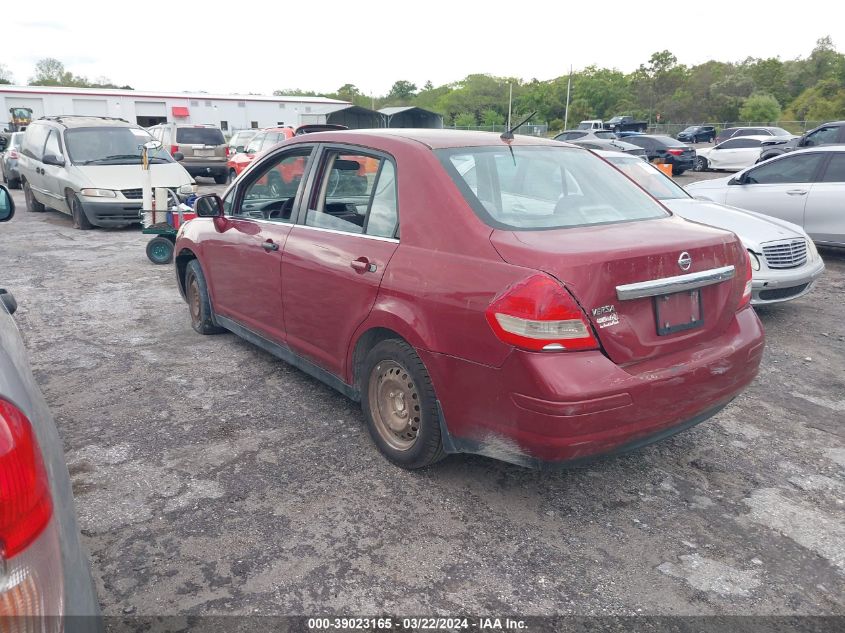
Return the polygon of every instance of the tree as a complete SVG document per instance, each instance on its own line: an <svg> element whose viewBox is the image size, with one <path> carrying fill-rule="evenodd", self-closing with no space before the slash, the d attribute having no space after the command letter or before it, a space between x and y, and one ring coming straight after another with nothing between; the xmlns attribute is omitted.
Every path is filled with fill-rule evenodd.
<svg viewBox="0 0 845 633"><path fill-rule="evenodd" d="M320 94L312 91L303 90L297 88L293 89L278 89L273 91L273 96L321 96Z"/></svg>
<svg viewBox="0 0 845 633"><path fill-rule="evenodd" d="M4 64L0 64L0 84L13 84L13 77L10 71Z"/></svg>
<svg viewBox="0 0 845 633"><path fill-rule="evenodd" d="M454 125L457 127L475 127L477 124L477 122L475 114L471 112L463 112L454 117Z"/></svg>
<svg viewBox="0 0 845 633"><path fill-rule="evenodd" d="M351 102L354 102L356 97L362 96L361 92L355 85L348 83L342 86L338 89L336 94L339 99Z"/></svg>
<svg viewBox="0 0 845 633"><path fill-rule="evenodd" d="M781 112L781 107L776 98L770 94L757 92L751 95L744 101L740 111L741 120L759 122L773 122L779 120Z"/></svg>
<svg viewBox="0 0 845 633"><path fill-rule="evenodd" d="M486 127L499 126L503 125L505 122L505 117L499 112L491 108L490 108L483 111L481 117L481 124Z"/></svg>
<svg viewBox="0 0 845 633"><path fill-rule="evenodd" d="M405 102L414 97L417 90L417 86L411 82L404 80L400 80L395 82L385 99L391 103L398 102Z"/></svg>

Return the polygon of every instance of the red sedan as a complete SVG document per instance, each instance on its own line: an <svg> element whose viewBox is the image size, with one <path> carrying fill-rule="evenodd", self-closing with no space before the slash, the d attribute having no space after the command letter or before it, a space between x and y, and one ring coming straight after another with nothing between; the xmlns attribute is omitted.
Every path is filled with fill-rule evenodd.
<svg viewBox="0 0 845 633"><path fill-rule="evenodd" d="M543 139L519 136L509 143L490 133L398 129L315 133L291 139L260 157L220 198L213 194L198 198L198 218L183 226L176 243L176 273L195 331L207 334L230 330L360 401L372 438L388 460L407 468L427 467L448 453L473 452L529 466L572 461L635 448L684 430L714 415L754 380L765 344L761 325L750 305L751 269L745 249L734 234L677 218L611 165L586 150ZM269 173L303 162L302 174L282 190L269 186Z"/></svg>

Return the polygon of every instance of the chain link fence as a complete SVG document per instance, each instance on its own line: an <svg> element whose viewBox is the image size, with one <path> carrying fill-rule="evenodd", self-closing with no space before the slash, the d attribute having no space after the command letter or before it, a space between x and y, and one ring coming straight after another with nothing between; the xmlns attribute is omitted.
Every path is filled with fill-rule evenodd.
<svg viewBox="0 0 845 633"><path fill-rule="evenodd" d="M548 124L523 124L516 132L517 134L537 136L548 136ZM506 125L496 125L492 126L445 126L449 129L462 130L485 131L496 132L500 133L504 132L508 129Z"/></svg>

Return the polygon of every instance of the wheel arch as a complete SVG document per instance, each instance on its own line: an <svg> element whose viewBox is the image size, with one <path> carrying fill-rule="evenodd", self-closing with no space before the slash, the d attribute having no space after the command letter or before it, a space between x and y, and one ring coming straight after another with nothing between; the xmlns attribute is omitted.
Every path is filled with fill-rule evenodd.
<svg viewBox="0 0 845 633"><path fill-rule="evenodd" d="M189 248L183 248L174 256L174 262L176 270L177 280L178 286L183 299L186 298L185 278L188 264L193 260L198 258L194 251Z"/></svg>

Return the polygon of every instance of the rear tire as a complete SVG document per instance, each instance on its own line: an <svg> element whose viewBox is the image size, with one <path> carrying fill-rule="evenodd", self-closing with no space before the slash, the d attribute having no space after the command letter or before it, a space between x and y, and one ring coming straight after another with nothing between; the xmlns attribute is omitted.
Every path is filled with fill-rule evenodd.
<svg viewBox="0 0 845 633"><path fill-rule="evenodd" d="M213 177L216 184L221 185L226 184L229 180L229 173L224 173L222 174L215 174Z"/></svg>
<svg viewBox="0 0 845 633"><path fill-rule="evenodd" d="M445 457L440 428L441 423L434 388L427 370L411 345L400 339L390 339L379 342L371 349L364 360L361 377L362 408L370 435L381 453L393 464L406 469L416 469L430 466Z"/></svg>
<svg viewBox="0 0 845 633"><path fill-rule="evenodd" d="M171 263L173 258L174 246L173 242L168 238L161 236L157 236L148 242L146 249L146 255L151 262L158 265L162 265Z"/></svg>
<svg viewBox="0 0 845 633"><path fill-rule="evenodd" d="M94 226L88 219L76 194L68 194L68 203L70 208L73 221L73 228L80 230L91 230Z"/></svg>
<svg viewBox="0 0 845 633"><path fill-rule="evenodd" d="M673 168L672 174L674 175L672 176L679 176L686 172L686 169L679 169L677 170Z"/></svg>
<svg viewBox="0 0 845 633"><path fill-rule="evenodd" d="M212 309L205 279L199 262L194 258L188 264L185 276L185 293L189 308L192 328L197 332L204 335L217 334L225 331L225 329L215 325L212 318Z"/></svg>
<svg viewBox="0 0 845 633"><path fill-rule="evenodd" d="M28 212L43 212L47 209L45 206L36 200L31 190L31 187L28 182L24 182L23 185L26 207Z"/></svg>
<svg viewBox="0 0 845 633"><path fill-rule="evenodd" d="M9 188L12 189L20 189L21 187L21 182L18 178L13 180L8 180L7 183Z"/></svg>
<svg viewBox="0 0 845 633"><path fill-rule="evenodd" d="M237 175L235 169L230 169L228 172L228 179L227 183L230 184L236 179Z"/></svg>

